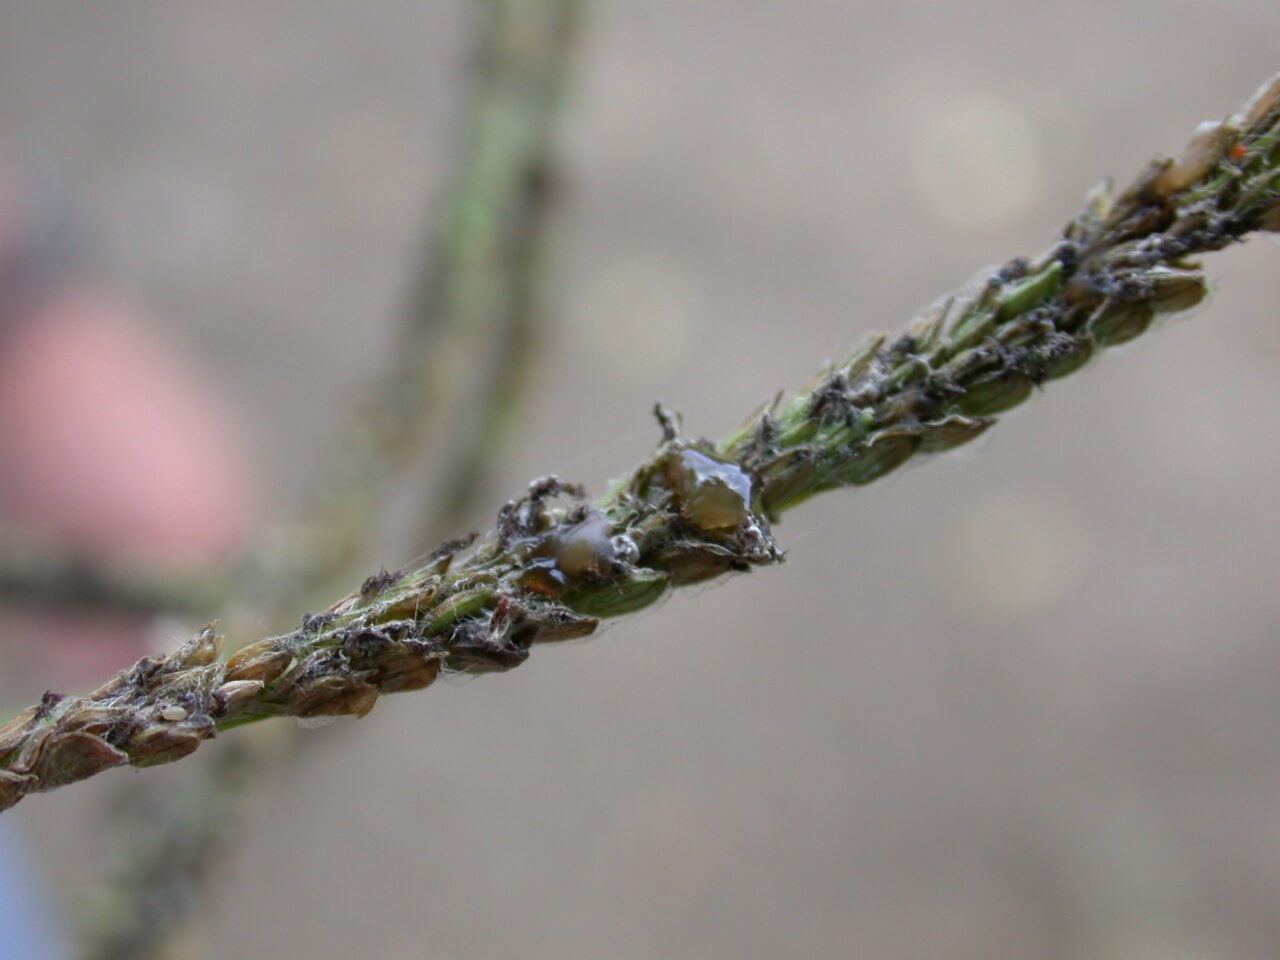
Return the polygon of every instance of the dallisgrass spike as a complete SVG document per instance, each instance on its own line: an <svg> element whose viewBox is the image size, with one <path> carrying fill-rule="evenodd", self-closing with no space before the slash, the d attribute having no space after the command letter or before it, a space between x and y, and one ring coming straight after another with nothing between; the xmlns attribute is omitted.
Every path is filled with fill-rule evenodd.
<svg viewBox="0 0 1280 960"><path fill-rule="evenodd" d="M429 686L442 671L493 672L521 664L535 644L589 635L602 619L648 607L674 587L782 561L770 524L789 508L826 489L872 482L921 453L940 452L967 443L990 428L996 415L1022 404L1038 386L1076 371L1101 349L1145 333L1156 315L1191 308L1204 297L1204 276L1190 258L1228 246L1256 230L1280 230L1280 76L1263 85L1246 107L1220 124L1202 126L1179 158L1154 161L1124 192L1096 189L1054 247L1034 259L1017 259L922 312L895 341L880 334L785 405L772 402L719 447L679 437L678 418L662 410L663 439L656 453L593 505L577 488L548 477L502 509L495 531L459 553L455 543L417 570L381 575L287 635L257 641L223 662L214 624L166 658L145 658L86 697L50 694L0 729L0 810L32 792L47 791L119 765L147 766L179 759L221 730L275 716L315 717L368 714L380 695Z"/></svg>

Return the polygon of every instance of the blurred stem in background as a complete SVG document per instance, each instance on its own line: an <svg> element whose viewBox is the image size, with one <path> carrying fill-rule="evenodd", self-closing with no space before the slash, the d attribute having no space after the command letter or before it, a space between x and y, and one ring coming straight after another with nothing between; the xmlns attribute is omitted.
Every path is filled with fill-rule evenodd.
<svg viewBox="0 0 1280 960"><path fill-rule="evenodd" d="M422 544L453 532L459 517L469 513L508 440L527 386L545 318L548 241L560 178L557 159L557 134L587 0L538 0L534 2L492 1L484 5L463 156L445 213L442 249L422 277L405 340L422 345L415 352L418 370L447 363L427 342L436 317L450 317L470 334L452 341L453 350L471 346L461 363L435 374L456 378L450 395L465 402L452 420L452 443L423 451L446 466L442 493L424 504L413 543ZM434 377L412 373L404 379L404 390L412 392L407 408L418 416L432 413L430 398L420 395ZM456 380L460 373L469 378L466 387Z"/></svg>
<svg viewBox="0 0 1280 960"><path fill-rule="evenodd" d="M488 0L476 6L472 71L467 83L461 147L440 220L415 282L398 351L335 446L326 485L310 503L284 547L284 563L253 579L269 621L280 626L319 596L332 596L377 546L371 540L387 490L425 455L449 465L436 494L423 497L415 526L424 543L450 533L449 524L474 509L512 434L542 321L548 246L557 183L557 132L586 0ZM186 933L216 863L234 837L246 789L312 741L290 728L274 730L217 754L188 787L123 830L118 869L91 904L83 934L84 955L97 958L153 957ZM123 580L119 602L150 600L149 586Z"/></svg>
<svg viewBox="0 0 1280 960"><path fill-rule="evenodd" d="M228 593L226 584L214 574L165 576L154 570L132 570L104 564L97 559L43 546L38 537L27 538L6 530L5 542L0 543L0 601L61 610L78 608L93 612L107 611L146 614L161 612L181 612L196 615L217 607Z"/></svg>
<svg viewBox="0 0 1280 960"><path fill-rule="evenodd" d="M474 6L477 22L461 149L429 252L414 284L399 347L352 423L335 445L325 485L286 544L299 583L286 594L311 596L314 603L328 603L342 574L369 562L370 532L391 484L424 458L446 464L473 462L478 469L501 439L501 427L523 385L533 337L528 330L538 310L535 302L548 207L556 180L553 155L571 55L586 0L487 0ZM454 491L436 508L424 498L420 514L432 537L440 536L440 519L457 510L459 479L449 479ZM263 584L277 610L297 610L298 603L276 603L281 593L273 577Z"/></svg>

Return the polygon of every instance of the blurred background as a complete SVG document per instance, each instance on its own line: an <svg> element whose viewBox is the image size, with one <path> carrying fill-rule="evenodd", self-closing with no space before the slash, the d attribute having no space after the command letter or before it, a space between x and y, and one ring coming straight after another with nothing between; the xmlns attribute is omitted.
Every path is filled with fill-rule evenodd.
<svg viewBox="0 0 1280 960"><path fill-rule="evenodd" d="M972 448L802 507L777 528L789 563L669 602L584 644L539 650L519 672L384 700L369 718L302 733L309 749L260 777L174 954L211 957L889 957L1205 960L1280 956L1280 606L1274 576L1280 565L1280 436L1267 419L1280 402L1279 248L1258 238L1207 261L1217 289L1207 305L1046 391ZM1279 68L1280 7L1261 0L1080 3L611 0L589 6L568 78L545 326L537 330L509 448L481 498L441 536L479 527L532 477L554 472L597 490L653 449L655 398L680 409L691 434L721 437L779 388L796 386L874 329L892 330L982 266L1043 249L1101 176L1131 177L1153 152L1177 150L1199 121L1226 115ZM439 224L463 134L477 5L461 2L0 2L0 163L9 195L68 212L80 276L95 277L87 311L127 317L74 362L18 389L17 323L2 338L0 510L10 528L50 525L49 476L75 478L67 503L131 479L113 445L26 474L14 451L42 449L48 406L92 379L129 328L124 364L70 412L99 411L81 434L160 418L158 461L184 464L162 488L188 491L165 509L208 521L143 536L144 518L64 537L95 556L130 538L182 568L225 562L297 511L353 402L393 355L413 277ZM111 774L25 802L5 817L2 856L26 857L65 925L124 855L124 809L139 792L176 796L239 732L168 768ZM86 690L142 650L163 648L219 609L138 621L12 608L2 620L0 712L9 716L51 687ZM236 624L247 636L292 625L251 609ZM431 543L398 544L371 564L394 567ZM396 509L432 491L430 462Z"/></svg>

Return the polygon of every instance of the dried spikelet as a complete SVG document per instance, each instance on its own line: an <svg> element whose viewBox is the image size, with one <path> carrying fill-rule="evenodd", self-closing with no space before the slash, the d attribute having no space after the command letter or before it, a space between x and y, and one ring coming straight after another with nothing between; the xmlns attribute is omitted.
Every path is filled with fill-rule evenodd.
<svg viewBox="0 0 1280 960"><path fill-rule="evenodd" d="M267 639L246 646L233 655L226 664L225 677L226 681L256 681L265 684L273 683L287 670L294 660L293 654L287 650L276 649L274 639Z"/></svg>
<svg viewBox="0 0 1280 960"><path fill-rule="evenodd" d="M223 640L222 636L216 632L216 622L211 622L166 659L165 666L174 670L207 666L216 662L220 654Z"/></svg>
<svg viewBox="0 0 1280 960"><path fill-rule="evenodd" d="M38 779L36 790L45 791L86 778L110 768L127 764L130 760L126 753L112 746L96 735L83 732L67 732L50 737L46 747L42 752L37 765L33 771Z"/></svg>
<svg viewBox="0 0 1280 960"><path fill-rule="evenodd" d="M1203 274L1198 270L1188 270L1165 267L1154 267L1143 273L1143 279L1150 287L1148 301L1157 313L1170 313L1189 309L1199 304L1207 294L1207 283Z"/></svg>
<svg viewBox="0 0 1280 960"><path fill-rule="evenodd" d="M435 681L441 669L441 660L435 658L424 660L419 656L406 656L391 660L381 667L377 674L377 689L383 693L395 693L423 689Z"/></svg>
<svg viewBox="0 0 1280 960"><path fill-rule="evenodd" d="M0 813L18 802L22 797L36 782L36 778L30 775L19 774L6 770L0 769Z"/></svg>
<svg viewBox="0 0 1280 960"><path fill-rule="evenodd" d="M439 673L442 655L432 647L420 641L411 642L389 641L377 647L364 658L368 665L365 679L384 693L421 689L431 684Z"/></svg>
<svg viewBox="0 0 1280 960"><path fill-rule="evenodd" d="M529 615L536 627L536 631L533 636L533 642L541 643L556 642L587 637L596 631L600 621L594 617L578 615L568 610L554 607L543 610L533 611Z"/></svg>
<svg viewBox="0 0 1280 960"><path fill-rule="evenodd" d="M923 425L920 441L920 450L924 453L944 452L969 442L978 437L996 422L994 418L988 417L971 418L957 415L952 415L941 421Z"/></svg>
<svg viewBox="0 0 1280 960"><path fill-rule="evenodd" d="M914 427L900 426L881 430L868 440L863 447L854 467L847 479L848 483L859 484L869 483L893 471L911 458L921 441L921 431Z"/></svg>
<svg viewBox="0 0 1280 960"><path fill-rule="evenodd" d="M36 727L30 731L28 736L9 765L10 770L17 773L31 773L35 771L53 737L55 730L51 727Z"/></svg>
<svg viewBox="0 0 1280 960"><path fill-rule="evenodd" d="M434 601L439 591L439 583L436 581L427 583L403 596L398 596L390 601L380 611L379 620L385 620L417 617L420 611L428 609Z"/></svg>
<svg viewBox="0 0 1280 960"><path fill-rule="evenodd" d="M152 766L173 761L188 755L197 749L202 739L213 735L212 724L203 733L195 728L181 725L153 724L135 734L128 742L128 751L135 766Z"/></svg>
<svg viewBox="0 0 1280 960"><path fill-rule="evenodd" d="M1240 131L1228 123L1209 121L1201 124L1180 156L1161 170L1154 182L1155 191L1160 197L1167 198L1192 186L1207 176L1223 158Z"/></svg>
<svg viewBox="0 0 1280 960"><path fill-rule="evenodd" d="M1280 111L1280 73L1259 86L1248 103L1232 118L1232 122L1246 130L1250 130L1259 125L1270 116Z"/></svg>
<svg viewBox="0 0 1280 960"><path fill-rule="evenodd" d="M664 594L670 584L669 575L657 570L636 570L621 582L585 586L564 595L563 602L572 612L591 618L605 618L619 616L649 606Z"/></svg>
<svg viewBox="0 0 1280 960"><path fill-rule="evenodd" d="M237 680L227 682L215 689L211 697L214 710L218 716L227 716L233 714L248 702L252 702L264 688L264 683L256 680Z"/></svg>
<svg viewBox="0 0 1280 960"><path fill-rule="evenodd" d="M967 384L965 394L959 398L958 409L970 417L985 417L1004 412L1021 404L1029 397L1034 387L1034 381L1028 373L1015 369L1001 369L992 373L984 375Z"/></svg>
<svg viewBox="0 0 1280 960"><path fill-rule="evenodd" d="M1088 323L1088 330L1096 343L1105 347L1120 345L1136 338L1147 330L1154 318L1155 312L1151 304L1143 302L1133 303L1118 300L1108 300L1095 313Z"/></svg>
<svg viewBox="0 0 1280 960"><path fill-rule="evenodd" d="M301 718L348 715L363 717L371 711L378 697L378 688L356 678L337 675L326 675L300 682L290 692L290 706L292 714Z"/></svg>
<svg viewBox="0 0 1280 960"><path fill-rule="evenodd" d="M3 759L23 744L36 721L40 708L32 706L23 711L11 720L0 727L0 759Z"/></svg>
<svg viewBox="0 0 1280 960"><path fill-rule="evenodd" d="M1174 166L1174 160L1166 157L1152 160L1143 170L1114 200L1106 222L1109 227L1114 227L1133 214L1134 210L1164 197L1157 186Z"/></svg>
<svg viewBox="0 0 1280 960"><path fill-rule="evenodd" d="M126 704L99 705L85 699L75 701L63 718L60 725L61 730L72 730L101 735L117 727L131 715L132 708Z"/></svg>

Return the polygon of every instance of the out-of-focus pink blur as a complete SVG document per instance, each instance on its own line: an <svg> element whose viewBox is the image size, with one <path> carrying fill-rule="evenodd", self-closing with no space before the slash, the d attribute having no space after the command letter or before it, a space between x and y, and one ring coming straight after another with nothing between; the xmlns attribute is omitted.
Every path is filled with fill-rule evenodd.
<svg viewBox="0 0 1280 960"><path fill-rule="evenodd" d="M12 304L0 331L0 522L57 550L107 565L196 574L228 562L246 542L255 511L252 473L239 419L205 372L167 332L163 324L116 292L69 275ZM104 678L140 651L145 632L138 617L57 613L23 617L5 641L28 644L22 658L46 671L46 683ZM0 259L22 246L21 196L0 170Z"/></svg>

